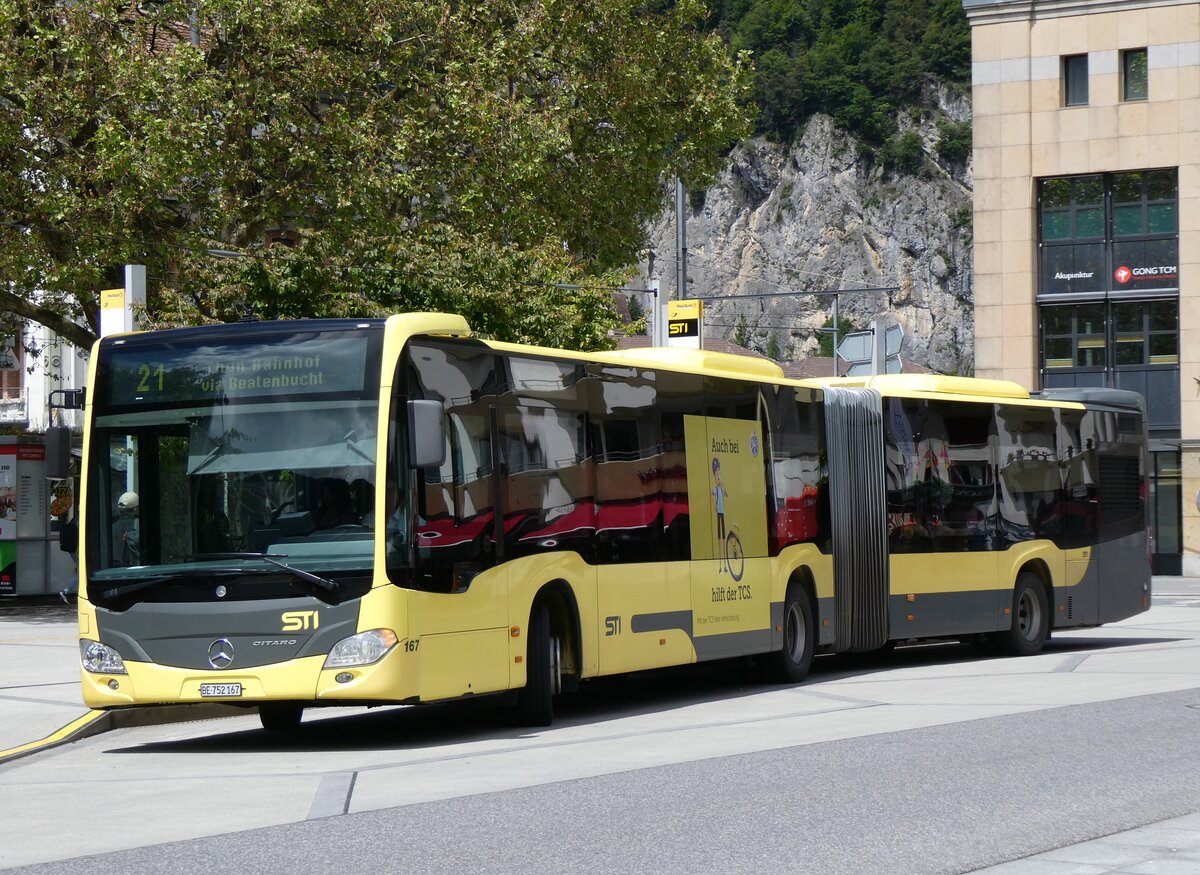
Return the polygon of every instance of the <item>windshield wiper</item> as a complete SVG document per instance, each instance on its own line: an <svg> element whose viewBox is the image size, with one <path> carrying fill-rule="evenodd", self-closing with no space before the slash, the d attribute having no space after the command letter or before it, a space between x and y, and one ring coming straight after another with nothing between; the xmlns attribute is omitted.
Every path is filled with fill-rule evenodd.
<svg viewBox="0 0 1200 875"><path fill-rule="evenodd" d="M101 597L108 600L167 583L184 581L194 576L195 572L189 571L166 575L122 585L114 586L102 592Z"/></svg>
<svg viewBox="0 0 1200 875"><path fill-rule="evenodd" d="M328 592L337 592L341 587L337 582L287 564L278 560L282 558L287 558L287 554L271 554L259 552L223 552L221 553L210 553L192 554L187 557L187 561L208 560L260 560L265 561L286 571L295 577Z"/></svg>

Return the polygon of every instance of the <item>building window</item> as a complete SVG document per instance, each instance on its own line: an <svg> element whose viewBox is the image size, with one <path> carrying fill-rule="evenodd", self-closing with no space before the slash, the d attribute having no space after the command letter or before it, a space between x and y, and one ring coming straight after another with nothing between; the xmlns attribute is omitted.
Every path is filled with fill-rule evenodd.
<svg viewBox="0 0 1200 875"><path fill-rule="evenodd" d="M1084 369L1153 366L1179 366L1178 301L1173 299L1146 301L1116 301L1047 306L1041 307L1043 362L1045 369Z"/></svg>
<svg viewBox="0 0 1200 875"><path fill-rule="evenodd" d="M1130 302L1122 301L1113 303L1114 366L1179 365L1178 305L1175 300L1145 302Z"/></svg>
<svg viewBox="0 0 1200 875"><path fill-rule="evenodd" d="M1045 388L1080 387L1113 387L1137 391L1146 398L1150 433L1163 437L1178 436L1180 423L1179 370L1180 351L1179 302L1174 297L1138 301L1121 298L1071 304L1044 305L1040 308L1042 384Z"/></svg>
<svg viewBox="0 0 1200 875"><path fill-rule="evenodd" d="M0 400L9 401L15 401L23 398L23 379L24 375L23 364L23 355L24 351L22 345L16 338L10 337L6 338L0 337L0 344L4 344L0 351Z"/></svg>
<svg viewBox="0 0 1200 875"><path fill-rule="evenodd" d="M1150 291L1172 291L1178 289L1178 187L1176 170L1154 170L1048 179L1039 182L1039 293L1040 297L1082 293L1128 293Z"/></svg>
<svg viewBox="0 0 1200 875"><path fill-rule="evenodd" d="M1105 271L1105 238L1104 179L1100 174L1079 177L1044 180L1040 187L1040 218L1042 291L1096 291L1102 288Z"/></svg>
<svg viewBox="0 0 1200 875"><path fill-rule="evenodd" d="M1146 48L1125 50L1121 54L1122 101L1133 101L1146 100L1148 96L1148 61Z"/></svg>
<svg viewBox="0 0 1200 875"><path fill-rule="evenodd" d="M1069 106L1084 105L1088 104L1088 58L1086 54L1062 57L1063 92L1064 105Z"/></svg>
<svg viewBox="0 0 1200 875"><path fill-rule="evenodd" d="M1076 306L1062 306L1046 307L1042 309L1043 359L1046 369L1104 369L1107 361L1107 322L1106 305L1102 303L1090 303Z"/></svg>

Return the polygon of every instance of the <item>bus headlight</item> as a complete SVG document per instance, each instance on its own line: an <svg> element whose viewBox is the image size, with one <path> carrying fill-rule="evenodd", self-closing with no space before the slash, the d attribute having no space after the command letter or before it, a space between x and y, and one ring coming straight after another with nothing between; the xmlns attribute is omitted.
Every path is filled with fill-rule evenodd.
<svg viewBox="0 0 1200 875"><path fill-rule="evenodd" d="M81 661L83 666L89 673L104 674L127 674L126 669L121 656L113 649L99 642L88 640L80 640Z"/></svg>
<svg viewBox="0 0 1200 875"><path fill-rule="evenodd" d="M367 665L379 661L397 642L398 638L391 629L377 629L363 632L340 641L331 649L324 663L326 669Z"/></svg>

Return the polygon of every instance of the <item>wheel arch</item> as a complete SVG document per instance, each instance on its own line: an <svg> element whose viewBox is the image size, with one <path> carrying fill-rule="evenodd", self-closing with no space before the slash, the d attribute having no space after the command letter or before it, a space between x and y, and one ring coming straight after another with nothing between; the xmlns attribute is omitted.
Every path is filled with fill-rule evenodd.
<svg viewBox="0 0 1200 875"><path fill-rule="evenodd" d="M812 613L818 643L827 643L821 639L821 631L827 627L822 625L821 603L817 596L814 572L804 563L792 569L785 584L782 599L773 611L772 626L772 646L776 649L782 645L783 639L782 625L784 607L790 594L796 589L800 590L808 600Z"/></svg>
<svg viewBox="0 0 1200 875"><path fill-rule="evenodd" d="M1012 589L1015 590L1017 581L1023 573L1029 572L1035 575L1041 583L1045 595L1047 607L1053 612L1054 600L1054 594L1053 575L1047 563L1040 557L1036 557L1027 560L1018 567L1012 581Z"/></svg>
<svg viewBox="0 0 1200 875"><path fill-rule="evenodd" d="M548 581L539 587L530 604L529 617L544 603L548 609L551 635L559 637L562 644L562 658L563 682L566 689L575 689L581 677L583 663L582 634L579 605L573 588L565 579L558 578Z"/></svg>

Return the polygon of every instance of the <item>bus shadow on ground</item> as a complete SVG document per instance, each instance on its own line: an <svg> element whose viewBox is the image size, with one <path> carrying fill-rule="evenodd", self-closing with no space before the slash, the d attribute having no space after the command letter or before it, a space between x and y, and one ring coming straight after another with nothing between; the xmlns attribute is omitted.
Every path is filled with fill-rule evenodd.
<svg viewBox="0 0 1200 875"><path fill-rule="evenodd" d="M520 743L532 734L668 712L692 706L758 695L783 687L761 682L750 659L738 659L595 679L557 700L554 726L546 730L514 726L512 711L512 693L410 707L389 706L343 714L336 709L311 709L298 729L286 732L267 732L256 725L194 738L155 742L111 749L110 754L180 753L309 752L420 750L487 741ZM969 644L951 641L907 644L889 650L817 657L809 682L813 685L893 670L988 661L999 657ZM1174 643L1188 639L1169 637L1117 639L1073 637L1050 640L1044 653L1054 655L1088 654L1124 647Z"/></svg>
<svg viewBox="0 0 1200 875"><path fill-rule="evenodd" d="M855 677L862 677L882 671L943 665L950 666L995 660L1020 660L1020 658L1001 655L995 648L966 641L947 640L904 642L894 647L864 653L827 655L818 658L814 664L813 680L838 680ZM1040 655L1055 655L1086 654L1126 647L1176 643L1191 640L1185 637L1145 637L1116 639L1109 637L1083 637L1073 633L1072 637L1052 637Z"/></svg>

